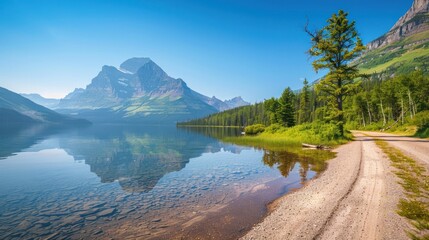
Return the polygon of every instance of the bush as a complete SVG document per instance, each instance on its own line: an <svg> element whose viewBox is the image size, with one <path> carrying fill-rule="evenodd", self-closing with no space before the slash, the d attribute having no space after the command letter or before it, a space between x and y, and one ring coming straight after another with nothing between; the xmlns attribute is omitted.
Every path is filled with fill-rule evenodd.
<svg viewBox="0 0 429 240"><path fill-rule="evenodd" d="M282 125L275 123L277 124L272 124L265 129L265 132L270 133L275 133L281 131L279 130L284 130L285 126L284 128Z"/></svg>
<svg viewBox="0 0 429 240"><path fill-rule="evenodd" d="M346 121L344 128L348 130L356 130L360 128L361 127L359 123L360 122L354 121L348 121L347 123Z"/></svg>
<svg viewBox="0 0 429 240"><path fill-rule="evenodd" d="M283 138L289 141L301 142L317 144L333 144L346 141L346 140L351 139L351 135L347 131L345 137L341 137L339 129L337 125L332 123L326 123L317 121L317 122L303 124L288 128L281 126L277 124L274 124L266 128L264 132L261 136L272 139L279 138Z"/></svg>
<svg viewBox="0 0 429 240"><path fill-rule="evenodd" d="M429 111L423 111L416 114L414 119L413 122L419 129L422 128L427 128L429 125Z"/></svg>
<svg viewBox="0 0 429 240"><path fill-rule="evenodd" d="M423 111L416 114L414 119L413 122L417 127L418 128L416 134L416 136L425 138L429 137L429 111Z"/></svg>
<svg viewBox="0 0 429 240"><path fill-rule="evenodd" d="M370 124L368 124L364 127L361 129L368 131L377 131L382 129L386 126L383 126L382 122L374 122Z"/></svg>
<svg viewBox="0 0 429 240"><path fill-rule="evenodd" d="M254 125L246 126L244 130L246 135L254 135L264 132L265 128L266 127L262 124L256 124Z"/></svg>

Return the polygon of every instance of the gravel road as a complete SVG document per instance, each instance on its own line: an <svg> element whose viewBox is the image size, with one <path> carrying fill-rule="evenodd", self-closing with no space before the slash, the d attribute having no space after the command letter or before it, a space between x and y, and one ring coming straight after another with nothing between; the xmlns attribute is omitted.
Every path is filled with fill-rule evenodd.
<svg viewBox="0 0 429 240"><path fill-rule="evenodd" d="M398 179L393 173L394 169L390 166L390 162L386 156L377 146L372 136L376 134L355 132L356 140L336 149L337 157L329 161L328 169L318 178L309 182L306 186L281 198L275 203L276 207L263 221L257 225L241 239L408 239L404 229L409 228L407 220L396 214L398 200L403 196L402 189L398 183ZM410 150L405 154L411 154L415 157L421 157L422 161L427 161L428 142L399 137L404 143L398 142L396 137L382 134L382 138L401 150Z"/></svg>
<svg viewBox="0 0 429 240"><path fill-rule="evenodd" d="M405 154L424 165L429 171L429 139L425 139L415 138L400 136L392 134L376 132L361 132L366 135L383 140L387 142L392 146L398 149Z"/></svg>

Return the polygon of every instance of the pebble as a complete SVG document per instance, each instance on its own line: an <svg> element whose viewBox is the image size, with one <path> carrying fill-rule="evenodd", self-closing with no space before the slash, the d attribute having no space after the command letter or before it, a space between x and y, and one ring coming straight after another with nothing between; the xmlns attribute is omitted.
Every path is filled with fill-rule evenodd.
<svg viewBox="0 0 429 240"><path fill-rule="evenodd" d="M110 208L106 209L102 211L97 213L96 216L100 217L104 217L112 215L115 211L115 208Z"/></svg>

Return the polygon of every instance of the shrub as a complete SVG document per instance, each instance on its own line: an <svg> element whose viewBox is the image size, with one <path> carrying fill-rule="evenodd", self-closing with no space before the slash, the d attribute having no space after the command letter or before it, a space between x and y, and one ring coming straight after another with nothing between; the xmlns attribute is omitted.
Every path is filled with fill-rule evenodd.
<svg viewBox="0 0 429 240"><path fill-rule="evenodd" d="M275 133L282 129L283 129L285 128L281 125L276 123L277 124L272 124L265 129L265 132L270 133Z"/></svg>
<svg viewBox="0 0 429 240"><path fill-rule="evenodd" d="M429 137L429 111L423 111L416 114L414 119L413 121L415 125L416 125L418 129L417 128L416 136L421 137Z"/></svg>
<svg viewBox="0 0 429 240"><path fill-rule="evenodd" d="M244 130L246 135L254 135L264 132L265 128L266 127L262 124L256 124L254 125L246 126Z"/></svg>
<svg viewBox="0 0 429 240"><path fill-rule="evenodd" d="M416 126L420 129L420 128L424 128L429 126L429 111L424 111L417 113L415 116L414 121L413 121Z"/></svg>

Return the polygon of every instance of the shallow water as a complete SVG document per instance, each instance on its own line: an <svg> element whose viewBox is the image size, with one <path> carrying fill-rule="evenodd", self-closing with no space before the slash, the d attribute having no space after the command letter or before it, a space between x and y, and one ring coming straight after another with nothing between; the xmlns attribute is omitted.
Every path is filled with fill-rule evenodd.
<svg viewBox="0 0 429 240"><path fill-rule="evenodd" d="M191 238L213 236L233 238L241 235L266 214L266 204L293 188L299 187L305 181L314 177L323 168L310 158L286 151L278 152L267 151L224 143L210 136L234 135L239 130L223 129L196 132L172 127L146 127L105 125L73 130L48 129L42 126L12 131L0 130L0 239L60 238L137 238Z"/></svg>

